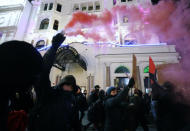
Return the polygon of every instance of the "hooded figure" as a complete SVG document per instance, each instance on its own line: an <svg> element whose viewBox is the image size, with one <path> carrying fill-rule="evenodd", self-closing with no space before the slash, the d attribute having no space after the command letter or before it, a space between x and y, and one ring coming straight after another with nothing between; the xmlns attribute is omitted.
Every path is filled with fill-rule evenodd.
<svg viewBox="0 0 190 131"><path fill-rule="evenodd" d="M94 103L98 100L99 97L98 97L100 86L98 85L97 84L94 88L94 89L89 96L87 100L89 106L90 105Z"/></svg>
<svg viewBox="0 0 190 131"><path fill-rule="evenodd" d="M43 62L43 60L39 52L30 44L26 42L22 41L10 41L4 43L0 45L0 87L1 92L0 99L0 131L6 131L7 129L8 109L9 111L8 102L10 98L11 97L16 94L16 91L19 91L23 93L28 91L33 84L34 86L37 81L37 79L40 74L42 70Z"/></svg>
<svg viewBox="0 0 190 131"><path fill-rule="evenodd" d="M117 89L114 87L109 87L106 92L108 97L105 102L105 122L104 131L124 131L124 124L122 120L126 118L123 118L123 108L122 102L125 101L126 97L128 96L129 88L133 87L134 83L134 79L132 78L130 81L128 86L124 88L125 89L118 94L117 93Z"/></svg>
<svg viewBox="0 0 190 131"><path fill-rule="evenodd" d="M56 53L57 50L62 43L65 39L65 38L62 34L58 34L53 38L52 43L53 41L52 46L46 53L43 58L44 60L44 67L43 71L40 76L39 81L35 89L36 90L37 98L37 103L30 115L30 126L29 126L31 131L71 131L73 128L77 119L75 113L76 115L76 103L75 98L73 93L76 89L76 81L74 77L70 75L64 77L60 82L55 88L52 88L50 82L49 77L50 71L53 65L55 59Z"/></svg>

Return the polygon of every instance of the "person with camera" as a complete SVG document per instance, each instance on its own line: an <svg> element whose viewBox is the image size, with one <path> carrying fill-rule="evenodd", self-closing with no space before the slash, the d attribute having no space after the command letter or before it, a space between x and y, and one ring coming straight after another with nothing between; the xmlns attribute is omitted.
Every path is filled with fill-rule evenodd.
<svg viewBox="0 0 190 131"><path fill-rule="evenodd" d="M123 115L124 108L122 104L125 100L126 102L126 98L128 95L129 89L133 87L135 83L134 78L131 78L127 87L125 87L118 95L117 93L117 89L114 87L110 87L108 88L106 94L107 92L107 99L105 101L105 122L104 131L116 131L116 130L120 131L124 131L125 126L124 128L125 123L124 122L126 121L122 121L124 113Z"/></svg>

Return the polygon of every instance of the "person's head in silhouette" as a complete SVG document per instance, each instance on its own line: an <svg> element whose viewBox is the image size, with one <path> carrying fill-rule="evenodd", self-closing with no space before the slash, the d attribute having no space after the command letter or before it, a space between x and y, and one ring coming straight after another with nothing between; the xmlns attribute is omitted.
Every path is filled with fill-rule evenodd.
<svg viewBox="0 0 190 131"><path fill-rule="evenodd" d="M0 130L6 130L6 125L8 110L8 102L11 95L12 94L14 94L16 90L25 91L27 91L31 86L35 84L42 70L43 64L43 60L39 52L30 44L26 42L22 41L10 41L4 43L0 45L0 91L1 89L0 102Z"/></svg>

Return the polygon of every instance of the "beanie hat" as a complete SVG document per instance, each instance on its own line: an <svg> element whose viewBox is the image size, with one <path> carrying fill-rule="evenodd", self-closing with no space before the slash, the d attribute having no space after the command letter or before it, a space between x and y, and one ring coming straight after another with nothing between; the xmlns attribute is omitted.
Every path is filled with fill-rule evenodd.
<svg viewBox="0 0 190 131"><path fill-rule="evenodd" d="M117 89L114 87L109 87L106 92L107 95L110 96L111 92L112 91Z"/></svg>

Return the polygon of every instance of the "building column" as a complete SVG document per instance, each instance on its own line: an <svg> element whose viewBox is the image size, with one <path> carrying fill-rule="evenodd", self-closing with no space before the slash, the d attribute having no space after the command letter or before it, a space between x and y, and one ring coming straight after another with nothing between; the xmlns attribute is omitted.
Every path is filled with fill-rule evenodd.
<svg viewBox="0 0 190 131"><path fill-rule="evenodd" d="M108 63L106 63L106 87L107 87L111 86L111 82L110 73L110 64Z"/></svg>
<svg viewBox="0 0 190 131"><path fill-rule="evenodd" d="M90 73L87 78L88 83L87 84L87 94L89 95L94 86L94 76Z"/></svg>
<svg viewBox="0 0 190 131"><path fill-rule="evenodd" d="M37 16L40 6L40 1L36 0L31 2L32 4L32 12L30 18L30 20L27 31L29 33L33 33L33 32L36 28L37 21L38 17Z"/></svg>

